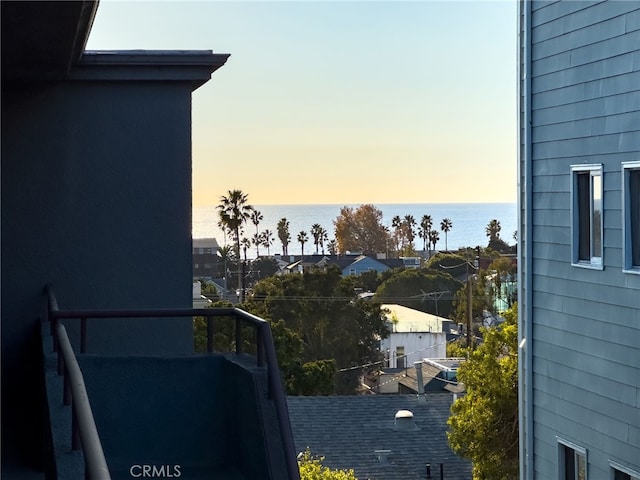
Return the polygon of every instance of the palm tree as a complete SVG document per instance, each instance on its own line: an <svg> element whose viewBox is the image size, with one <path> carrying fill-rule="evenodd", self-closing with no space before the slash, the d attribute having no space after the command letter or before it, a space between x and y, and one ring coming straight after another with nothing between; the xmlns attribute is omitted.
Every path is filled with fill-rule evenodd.
<svg viewBox="0 0 640 480"><path fill-rule="evenodd" d="M253 207L249 217L256 228L256 232L253 238L253 242L256 247L256 258L260 257L259 256L259 225L263 218L263 214L258 210Z"/></svg>
<svg viewBox="0 0 640 480"><path fill-rule="evenodd" d="M277 227L277 231L278 237L282 244L283 251L283 255L288 255L288 245L291 239L289 231L289 222L285 217L279 220Z"/></svg>
<svg viewBox="0 0 640 480"><path fill-rule="evenodd" d="M414 225L415 227L416 221L412 215L405 215L404 220L404 228L407 241L410 246L413 246L413 242L415 237Z"/></svg>
<svg viewBox="0 0 640 480"><path fill-rule="evenodd" d="M444 218L441 222L440 226L441 230L445 233L445 250L448 251L447 236L448 232L450 231L452 227L452 223L450 219L448 218Z"/></svg>
<svg viewBox="0 0 640 480"><path fill-rule="evenodd" d="M429 234L429 242L433 245L433 249L435 252L436 244L439 240L439 235L438 231L434 229L435 230L431 230Z"/></svg>
<svg viewBox="0 0 640 480"><path fill-rule="evenodd" d="M297 237L297 241L301 244L302 258L304 255L304 244L307 242L308 238L307 233L304 231L300 231Z"/></svg>
<svg viewBox="0 0 640 480"><path fill-rule="evenodd" d="M241 240L241 246L242 244L244 262L248 261L247 260L247 251L251 246L251 241L247 238L246 237Z"/></svg>
<svg viewBox="0 0 640 480"><path fill-rule="evenodd" d="M489 238L491 242L499 239L501 227L500 222L496 219L492 219L489 223L485 229L486 234Z"/></svg>
<svg viewBox="0 0 640 480"><path fill-rule="evenodd" d="M235 190L229 190L227 196L221 196L219 205L217 206L221 225L233 234L235 245L235 252L236 258L240 259L240 239L242 227L250 217L253 209L248 203L248 195L237 189ZM242 286L242 272L238 268L238 285ZM240 294L239 301L242 302L242 290L240 287Z"/></svg>
<svg viewBox="0 0 640 480"><path fill-rule="evenodd" d="M320 239L320 245L323 256L325 253L325 249L324 247L326 241L327 243L329 239L328 237L328 233L326 229L322 228Z"/></svg>
<svg viewBox="0 0 640 480"><path fill-rule="evenodd" d="M252 238L251 241L256 247L256 258L260 257L259 256L259 247L262 243L262 239L260 234L259 233L255 233Z"/></svg>
<svg viewBox="0 0 640 480"><path fill-rule="evenodd" d="M323 228L320 224L317 223L312 225L311 230L311 234L314 240L314 242L316 254L318 253L318 246L319 246Z"/></svg>
<svg viewBox="0 0 640 480"><path fill-rule="evenodd" d="M400 232L402 225L402 221L401 216L397 215L392 218L392 222L391 224L394 231L395 250L397 251L399 250L400 238Z"/></svg>
<svg viewBox="0 0 640 480"><path fill-rule="evenodd" d="M427 254L428 252L429 237L429 234L432 229L433 223L431 215L424 214L421 220L419 234L423 241L423 250L427 250Z"/></svg>
<svg viewBox="0 0 640 480"><path fill-rule="evenodd" d="M222 247L219 247L217 253L221 258L223 262L224 270L224 276L223 274L224 282L224 298L226 298L227 290L227 277L228 263L233 260L233 248L226 245Z"/></svg>
<svg viewBox="0 0 640 480"><path fill-rule="evenodd" d="M261 237L262 241L262 245L266 247L268 252L267 255L270 256L270 247L273 243L274 240L273 235L273 231L267 229L262 232Z"/></svg>
<svg viewBox="0 0 640 480"><path fill-rule="evenodd" d="M327 243L327 248L330 255L336 255L337 253L337 243L335 239L332 240Z"/></svg>

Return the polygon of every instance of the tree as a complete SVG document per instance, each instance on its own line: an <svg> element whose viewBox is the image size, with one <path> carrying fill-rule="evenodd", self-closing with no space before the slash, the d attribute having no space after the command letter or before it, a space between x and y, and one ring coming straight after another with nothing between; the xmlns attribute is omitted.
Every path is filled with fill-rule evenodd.
<svg viewBox="0 0 640 480"><path fill-rule="evenodd" d="M403 222L403 226L404 234L406 238L407 243L413 250L413 244L415 237L415 233L414 229L416 222L412 215L405 215Z"/></svg>
<svg viewBox="0 0 640 480"><path fill-rule="evenodd" d="M315 253L317 254L319 250L319 246L321 242L322 232L323 234L323 229L321 225L317 223L316 223L312 225L310 232L314 240L315 249Z"/></svg>
<svg viewBox="0 0 640 480"><path fill-rule="evenodd" d="M506 320L501 326L483 330L484 342L471 353L469 359L461 365L457 372L458 380L466 385L466 394L454 402L448 422L450 429L447 435L451 447L457 454L470 459L473 463L473 480L517 480L519 464L518 431L517 304L504 314Z"/></svg>
<svg viewBox="0 0 640 480"><path fill-rule="evenodd" d="M250 217L253 208L248 203L248 195L237 189L235 190L229 190L227 196L221 196L220 201L221 203L217 206L220 222L226 229L232 233L235 245L235 252L236 258L240 258L241 229L244 224ZM242 286L242 274L241 269L238 269L238 286ZM242 301L242 291L241 291L239 300Z"/></svg>
<svg viewBox="0 0 640 480"><path fill-rule="evenodd" d="M273 243L274 240L273 235L273 231L269 230L270 229L265 229L260 236L262 245L266 247L267 249L267 255L270 256L270 247Z"/></svg>
<svg viewBox="0 0 640 480"><path fill-rule="evenodd" d="M263 220L263 216L261 212L254 208L250 212L250 218L252 222L255 226L256 230L254 238L254 243L256 247L256 258L260 257L259 256L259 248L260 244L259 225L262 220Z"/></svg>
<svg viewBox="0 0 640 480"><path fill-rule="evenodd" d="M429 238L429 234L432 228L433 222L431 216L425 214L422 218L420 224L419 235L423 240L423 250L427 250L427 254L428 253L430 242Z"/></svg>
<svg viewBox="0 0 640 480"><path fill-rule="evenodd" d="M256 247L256 258L260 257L259 256L259 247L262 243L262 236L258 233L256 232L253 236L251 241Z"/></svg>
<svg viewBox="0 0 640 480"><path fill-rule="evenodd" d="M298 456L298 463L300 475L300 480L357 480L353 470L329 469L331 468L323 466L324 457L317 457L312 455L310 450L308 448Z"/></svg>
<svg viewBox="0 0 640 480"><path fill-rule="evenodd" d="M324 247L325 243L329 241L328 232L325 230L327 229L322 228L320 239L320 245L322 252L323 256L325 254L325 250Z"/></svg>
<svg viewBox="0 0 640 480"><path fill-rule="evenodd" d="M327 248L330 255L337 255L337 243L334 238L333 240L329 241L327 245Z"/></svg>
<svg viewBox="0 0 640 480"><path fill-rule="evenodd" d="M243 238L241 241L242 248L243 252L243 257L245 263L247 260L247 251L251 246L251 241L247 238Z"/></svg>
<svg viewBox="0 0 640 480"><path fill-rule="evenodd" d="M430 270L407 269L397 272L381 284L376 291L376 298L382 303L394 303L418 310L434 314L438 312L439 316L447 318L453 311L453 304L452 299L455 293L462 288L462 284L447 273ZM447 291L451 293L438 301L437 309L435 303L427 298L426 293Z"/></svg>
<svg viewBox="0 0 640 480"><path fill-rule="evenodd" d="M343 254L349 251L359 251L365 254L373 254L386 251L389 239L388 233L385 227L382 223L382 212L370 203L366 205L362 205L355 209L347 206L342 207L339 215L334 221L337 250Z"/></svg>
<svg viewBox="0 0 640 480"><path fill-rule="evenodd" d="M224 270L223 274L224 280L224 286L225 290L223 296L226 298L228 287L227 275L229 269L229 265L235 260L233 248L226 245L218 248L217 255L220 256L222 261Z"/></svg>
<svg viewBox="0 0 640 480"><path fill-rule="evenodd" d="M466 325L469 319L468 314L468 289L471 288L471 317L474 324L478 325L482 318L485 310L489 311L493 310L491 297L488 293L488 288L486 279L487 273L485 270L479 269L477 274L470 278L470 281L466 282L464 287L457 292L455 301L456 305L455 311L453 317L458 323L462 323ZM474 341L473 335L479 332L478 327L474 329L474 325L471 325L472 332L468 333L472 335L471 341ZM469 273L473 272L470 267Z"/></svg>
<svg viewBox="0 0 640 480"><path fill-rule="evenodd" d="M439 235L438 231L434 229L429 232L429 240L433 247L434 252L435 251L437 242L439 241Z"/></svg>
<svg viewBox="0 0 640 480"><path fill-rule="evenodd" d="M511 282L517 272L517 270L511 259L504 257L498 257L489 265L488 269L495 272L494 285L495 283L495 296L500 299L502 298L503 290L502 286L504 282ZM509 306L513 303L513 299L508 295L507 302Z"/></svg>
<svg viewBox="0 0 640 480"><path fill-rule="evenodd" d="M501 227L500 222L496 219L492 219L489 223L485 229L486 235L489 237L490 241L494 241L500 238L500 233Z"/></svg>
<svg viewBox="0 0 640 480"><path fill-rule="evenodd" d="M282 246L283 251L283 255L288 255L288 246L291 239L289 231L289 222L286 218L282 218L278 221L277 228L277 234Z"/></svg>
<svg viewBox="0 0 640 480"><path fill-rule="evenodd" d="M286 369L280 365L288 394L307 394L309 388L313 388L314 394L327 394L326 383L319 378L332 382L331 393L354 394L362 368L352 368L382 360L379 344L380 339L386 337L388 333L379 302L361 300L354 296L352 279L342 277L340 269L334 265L324 269L314 268L301 274L275 276L261 280L253 288L253 294L242 307L248 311L272 322L283 320L286 328L294 332L302 342L302 349L297 359L290 361ZM324 361L335 361L335 370ZM314 365L304 365L313 362L321 362ZM316 378L309 384L309 378Z"/></svg>
<svg viewBox="0 0 640 480"><path fill-rule="evenodd" d="M442 272L448 273L455 278L463 277L468 271L468 260L460 255L451 253L438 253L429 259L426 264L426 268L431 269L438 270Z"/></svg>
<svg viewBox="0 0 640 480"><path fill-rule="evenodd" d="M441 222L440 226L441 230L445 233L445 250L448 251L448 246L447 239L448 233L451 229L452 227L452 221L448 218L444 218Z"/></svg>
<svg viewBox="0 0 640 480"><path fill-rule="evenodd" d="M301 245L301 255L304 256L304 244L307 242L308 238L307 233L304 231L300 231L297 236L297 240Z"/></svg>
<svg viewBox="0 0 640 480"><path fill-rule="evenodd" d="M402 225L402 218L398 215L396 215L392 218L391 225L393 229L394 248L396 251L400 250L401 231Z"/></svg>

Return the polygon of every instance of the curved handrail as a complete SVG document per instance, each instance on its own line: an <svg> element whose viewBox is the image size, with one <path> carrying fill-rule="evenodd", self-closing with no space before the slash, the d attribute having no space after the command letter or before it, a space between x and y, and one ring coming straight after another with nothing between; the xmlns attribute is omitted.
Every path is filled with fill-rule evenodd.
<svg viewBox="0 0 640 480"><path fill-rule="evenodd" d="M64 369L66 373L66 380L71 390L72 412L79 434L85 461L85 469L88 478L92 480L110 480L111 478L100 440L88 397L83 377L64 326L58 324L55 331L60 354L64 361Z"/></svg>

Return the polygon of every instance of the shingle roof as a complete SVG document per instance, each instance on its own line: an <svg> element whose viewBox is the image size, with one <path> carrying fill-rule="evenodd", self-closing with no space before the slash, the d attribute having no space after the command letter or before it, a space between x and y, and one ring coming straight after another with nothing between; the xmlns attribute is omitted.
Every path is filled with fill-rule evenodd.
<svg viewBox="0 0 640 480"><path fill-rule="evenodd" d="M426 478L426 464L430 462L433 479L439 478L439 464L444 463L444 477L448 480L471 480L471 463L455 455L448 446L446 437L447 423L452 394L427 394L427 403L420 406L416 395L385 395L306 397L288 397L290 417L296 448L301 452L308 446L313 454L325 457L324 464L332 468L353 469L358 480L406 480ZM413 414L418 431L394 431L395 414L400 410L410 410ZM390 450L387 464L379 462L376 450Z"/></svg>

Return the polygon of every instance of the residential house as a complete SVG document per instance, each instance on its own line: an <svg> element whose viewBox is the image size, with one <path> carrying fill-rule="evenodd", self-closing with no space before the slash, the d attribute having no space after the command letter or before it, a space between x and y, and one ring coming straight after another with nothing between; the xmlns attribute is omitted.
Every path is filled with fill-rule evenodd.
<svg viewBox="0 0 640 480"><path fill-rule="evenodd" d="M406 369L384 369L382 373L371 386L376 393L393 393L410 394L441 393L448 392L458 394L464 393L464 386L457 381L457 371L464 358L446 358L438 359L425 358Z"/></svg>
<svg viewBox="0 0 640 480"><path fill-rule="evenodd" d="M405 368L412 367L413 363L421 360L426 357L445 358L446 352L447 336L451 329L451 320L396 304L383 304L382 308L385 314L389 329L389 336L380 342L380 347L386 358L388 367L393 368Z"/></svg>
<svg viewBox="0 0 640 480"><path fill-rule="evenodd" d="M519 138L519 286L521 479L640 480L640 1L519 1L519 91L520 113Z"/></svg>
<svg viewBox="0 0 640 480"><path fill-rule="evenodd" d="M222 260L218 253L219 246L215 238L201 238L192 240L193 279L204 278L210 279L224 277L224 272L225 268Z"/></svg>
<svg viewBox="0 0 640 480"><path fill-rule="evenodd" d="M359 275L371 271L381 273L391 269L385 262L384 260L379 260L366 255L359 255L349 264L342 269L342 276L355 275Z"/></svg>
<svg viewBox="0 0 640 480"><path fill-rule="evenodd" d="M99 3L94 0L42 2L18 1L1 2L2 62L1 228L2 374L2 477L8 479L81 478L84 467L104 472L98 451L103 451L114 478L130 478L132 464L180 465L186 478L219 472L244 478L297 478L283 394L276 377L278 373L254 355L193 355L192 264L191 221L191 92L205 84L229 56L208 51L126 51L88 52L84 49ZM62 403L63 380L57 373L56 356L64 350L67 373L76 362L81 366L88 396L74 394L73 407L86 413L71 423L71 407ZM89 427L94 420L97 428L80 455L67 425ZM254 321L266 354L274 348L264 322ZM65 326L76 354L63 347ZM233 310L235 318L248 318Z"/></svg>
<svg viewBox="0 0 640 480"><path fill-rule="evenodd" d="M312 454L324 457L324 465L332 468L353 469L357 479L380 480L423 480L429 478L444 478L448 480L471 480L471 465L469 461L455 455L448 446L446 432L453 394L429 394L423 403L414 395L378 395L287 397L296 450L302 452L309 448ZM443 477L439 476L442 464Z"/></svg>

